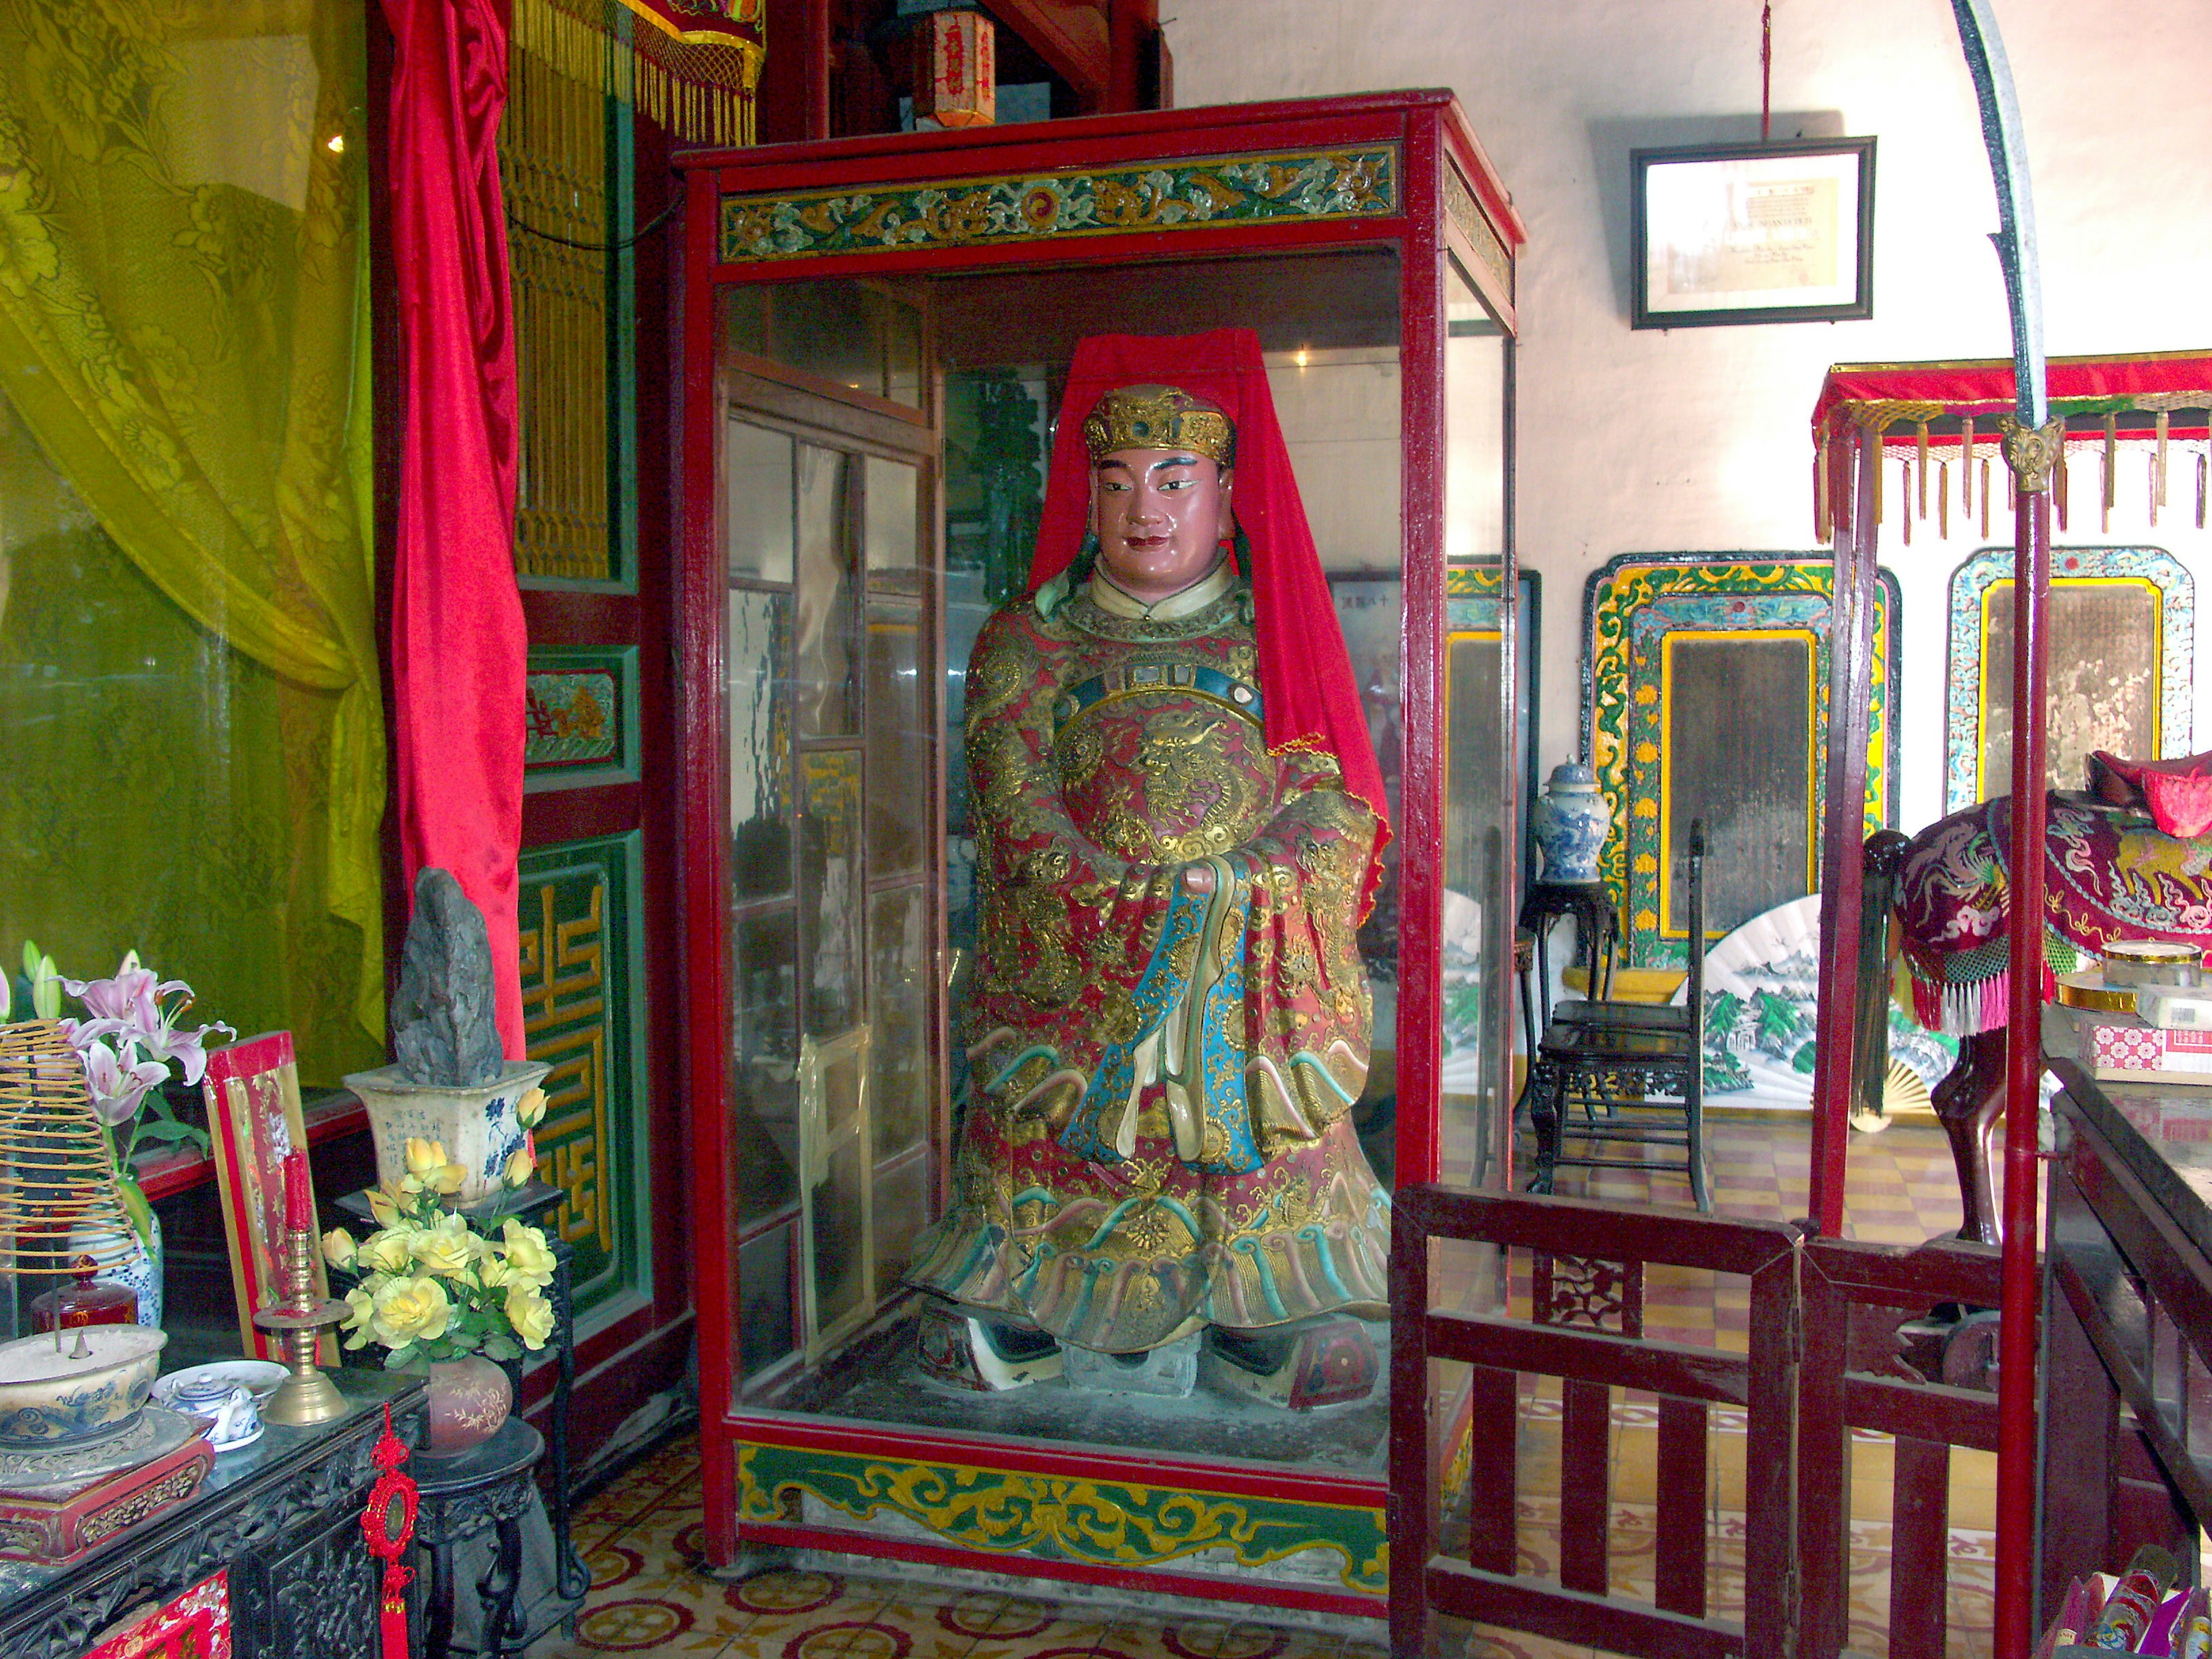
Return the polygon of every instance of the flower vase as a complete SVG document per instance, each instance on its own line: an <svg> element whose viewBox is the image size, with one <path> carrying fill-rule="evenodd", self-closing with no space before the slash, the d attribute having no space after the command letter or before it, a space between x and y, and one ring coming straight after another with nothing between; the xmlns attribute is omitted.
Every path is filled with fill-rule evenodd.
<svg viewBox="0 0 2212 1659"><path fill-rule="evenodd" d="M508 1062L498 1079L466 1088L410 1082L396 1065L346 1076L343 1081L361 1098L368 1118L376 1155L379 1182L389 1191L407 1173L406 1148L409 1139L438 1142L467 1174L453 1201L466 1207L502 1190L504 1169L512 1154L524 1146L526 1132L517 1110L522 1097L542 1079L550 1066L543 1062Z"/></svg>
<svg viewBox="0 0 2212 1659"><path fill-rule="evenodd" d="M495 1433L510 1415L514 1393L507 1373L499 1364L477 1354L468 1354L454 1359L428 1362L428 1401L427 1450L434 1455L452 1455L472 1449Z"/></svg>
<svg viewBox="0 0 2212 1659"><path fill-rule="evenodd" d="M1548 883L1571 884L1591 883L1599 879L1598 860L1612 822L1612 810L1588 765L1568 762L1553 769L1542 797L1533 805L1529 826L1543 861L1542 879Z"/></svg>
<svg viewBox="0 0 2212 1659"><path fill-rule="evenodd" d="M136 1322L143 1328L160 1328L164 1304L163 1279L164 1249L161 1222L132 1182L125 1178L120 1182L126 1209L143 1223L143 1237L134 1240L132 1253L92 1273L94 1281L110 1281L132 1291L137 1297ZM72 1227L68 1245L72 1258L84 1254L98 1258L102 1252L112 1248L111 1236L105 1231Z"/></svg>

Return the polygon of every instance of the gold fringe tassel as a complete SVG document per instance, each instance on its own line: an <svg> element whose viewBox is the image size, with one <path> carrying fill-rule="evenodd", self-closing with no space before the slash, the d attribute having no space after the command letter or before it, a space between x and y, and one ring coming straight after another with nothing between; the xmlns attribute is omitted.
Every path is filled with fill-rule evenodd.
<svg viewBox="0 0 2212 1659"><path fill-rule="evenodd" d="M1966 416L1962 422L1960 441L1961 479L1961 510L1971 514L1973 503L1972 478L1972 465L1974 453L1974 424L1972 416Z"/></svg>
<svg viewBox="0 0 2212 1659"><path fill-rule="evenodd" d="M562 75L631 105L640 114L687 142L719 147L746 147L755 141L755 97L759 64L758 51L708 46L694 49L703 64L743 84L708 83L678 74L634 44L626 44L553 0L514 0L513 43Z"/></svg>
<svg viewBox="0 0 2212 1659"><path fill-rule="evenodd" d="M1917 509L1919 516L1924 520L1928 514L1929 426L1925 420L1917 423L1916 449L1917 476Z"/></svg>
<svg viewBox="0 0 2212 1659"><path fill-rule="evenodd" d="M1900 514L1900 524L1904 545L1910 547L1911 544L1913 522L1911 463L1910 458L1900 458L1900 495L1903 506Z"/></svg>
<svg viewBox="0 0 2212 1659"><path fill-rule="evenodd" d="M2212 474L2212 439L2208 439L2208 454L2197 456L2197 479L2196 527L2201 531L2207 526L2208 476Z"/></svg>
<svg viewBox="0 0 2212 1659"><path fill-rule="evenodd" d="M2155 419L2156 445L2154 461L2155 486L2154 497L2154 507L2166 506L2168 500L2168 446L2170 432L2170 411L2161 407L2157 412ZM2154 509L2153 524L2156 523L2156 513Z"/></svg>
<svg viewBox="0 0 2212 1659"><path fill-rule="evenodd" d="M1980 477L1979 482L1980 516L1979 531L1982 538L1986 540L1990 533L1990 460L1984 457L1979 463Z"/></svg>
<svg viewBox="0 0 2212 1659"><path fill-rule="evenodd" d="M1948 540L1950 532L1948 528L1949 487L1949 461L1939 462L1938 503L1939 536Z"/></svg>

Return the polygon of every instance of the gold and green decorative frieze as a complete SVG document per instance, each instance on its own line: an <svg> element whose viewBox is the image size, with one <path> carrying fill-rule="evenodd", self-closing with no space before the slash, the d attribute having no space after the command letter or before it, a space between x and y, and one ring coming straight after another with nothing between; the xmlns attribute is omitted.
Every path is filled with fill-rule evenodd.
<svg viewBox="0 0 2212 1659"><path fill-rule="evenodd" d="M539 1173L565 1194L554 1218L562 1238L574 1249L574 1291L580 1314L625 1291L643 1291L635 1135L638 1122L635 992L641 981L635 902L639 836L634 832L522 850L519 864L522 998L528 1056L551 1066L544 1081L549 1107L535 1133Z"/></svg>
<svg viewBox="0 0 2212 1659"><path fill-rule="evenodd" d="M1380 143L1328 151L1297 151L1138 163L1120 167L1076 169L908 186L732 195L720 201L720 258L732 263L1023 242L1140 232L1169 231L1281 220L1325 222L1392 216L1401 210L1399 145Z"/></svg>
<svg viewBox="0 0 2212 1659"><path fill-rule="evenodd" d="M738 1519L767 1522L795 1519L805 1495L859 1523L883 1516L903 1516L956 1546L990 1553L1135 1568L1154 1567L1204 1553L1224 1551L1240 1567L1258 1568L1311 1549L1331 1551L1347 1589L1378 1597L1387 1593L1388 1545L1381 1510L1297 1500L1235 1497L1188 1490L870 1455L814 1448L746 1443L738 1449Z"/></svg>
<svg viewBox="0 0 2212 1659"><path fill-rule="evenodd" d="M1455 167L1447 165L1443 171L1443 205L1453 224L1468 238L1482 264L1492 273L1509 298L1514 294L1512 260L1505 246Z"/></svg>

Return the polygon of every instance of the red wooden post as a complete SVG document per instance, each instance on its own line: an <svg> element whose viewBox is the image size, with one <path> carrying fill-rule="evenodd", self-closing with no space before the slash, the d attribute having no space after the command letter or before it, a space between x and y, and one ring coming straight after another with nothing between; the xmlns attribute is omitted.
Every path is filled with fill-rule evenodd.
<svg viewBox="0 0 2212 1659"><path fill-rule="evenodd" d="M679 647L685 667L680 735L683 759L683 950L689 1007L721 1011L729 1007L726 923L728 841L726 794L717 787L726 768L721 709L723 618L726 581L718 532L715 291L709 277L715 257L717 179L709 171L686 174L679 315L682 319L681 522L678 544ZM730 1355L734 1344L733 1219L728 1201L727 1051L717 1040L688 1045L685 1085L696 1251L693 1286L698 1312L702 1466L708 1558L726 1565L735 1555L734 1449L723 1425L732 1404Z"/></svg>
<svg viewBox="0 0 2212 1659"><path fill-rule="evenodd" d="M2003 449L2020 486L2015 523L2014 718L2009 915L2009 1006L2007 1038L2002 1243L1996 1609L1993 1647L1999 1659L2026 1659L2033 1640L2037 1426L2037 1153L2045 896L2046 635L2045 611L2050 563L2049 467L2063 436L2051 442L2045 432L2008 431Z"/></svg>
<svg viewBox="0 0 2212 1659"><path fill-rule="evenodd" d="M1415 214L1407 223L1401 288L1401 405L1407 442L1401 489L1404 548L1402 568L1401 732L1443 732L1445 472L1442 410L1446 357L1443 292L1446 255L1436 214ZM1395 1038L1399 1182L1428 1182L1440 1179L1441 968L1442 861L1413 854L1399 860L1399 990ZM1442 745L1431 741L1407 742L1401 738L1397 834L1402 849L1441 848L1446 823ZM1440 187L1443 160L1435 125L1419 125L1407 132L1407 177L1424 183L1420 201Z"/></svg>
<svg viewBox="0 0 2212 1659"><path fill-rule="evenodd" d="M1877 526L1871 507L1881 450L1880 434L1859 428L1850 435L1855 463L1836 518L1832 553L1826 770L1820 877L1820 937L1809 1211L1821 1237L1841 1236L1849 1117L1852 1107L1856 991L1863 886L1863 810L1874 673L1873 628L1878 575Z"/></svg>

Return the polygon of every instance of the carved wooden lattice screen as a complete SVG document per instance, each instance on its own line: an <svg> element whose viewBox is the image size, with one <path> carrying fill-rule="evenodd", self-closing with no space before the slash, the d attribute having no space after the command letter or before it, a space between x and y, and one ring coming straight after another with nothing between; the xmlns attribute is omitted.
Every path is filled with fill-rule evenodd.
<svg viewBox="0 0 2212 1659"><path fill-rule="evenodd" d="M620 577L610 535L608 380L609 324L609 122L603 93L520 50L512 56L510 99L498 145L509 214L520 425L516 553L519 576L604 582Z"/></svg>

